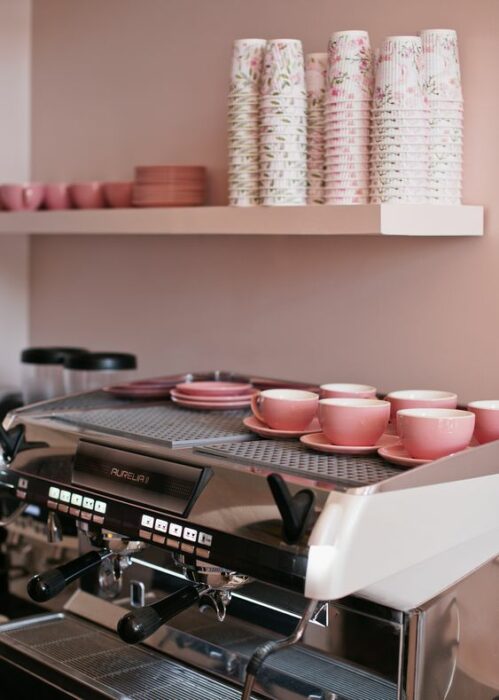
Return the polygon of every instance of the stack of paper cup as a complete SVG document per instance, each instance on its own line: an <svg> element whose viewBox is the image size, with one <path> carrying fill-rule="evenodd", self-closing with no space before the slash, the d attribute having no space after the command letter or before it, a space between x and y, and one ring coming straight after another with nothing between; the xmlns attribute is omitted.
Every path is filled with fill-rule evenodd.
<svg viewBox="0 0 499 700"><path fill-rule="evenodd" d="M262 204L271 206L302 205L306 203L307 141L307 99L305 85L304 61L302 45L299 40L279 39L269 41L266 46L261 86L260 109L260 196Z"/></svg>
<svg viewBox="0 0 499 700"><path fill-rule="evenodd" d="M228 113L228 158L229 205L250 206L259 204L259 92L266 41L262 39L241 39L234 42L232 61Z"/></svg>
<svg viewBox="0 0 499 700"><path fill-rule="evenodd" d="M305 78L307 94L307 204L324 204L325 170L324 123L324 111L327 71L327 53L312 53L305 56Z"/></svg>
<svg viewBox="0 0 499 700"><path fill-rule="evenodd" d="M437 29L429 29L421 32L423 55L423 73L424 87L430 106L431 117L430 128L429 185L429 202L437 204L461 204L462 190L463 106L457 36L455 30Z"/></svg>
<svg viewBox="0 0 499 700"><path fill-rule="evenodd" d="M392 202L397 203L427 203L428 197L430 113L427 99L423 90L422 69L422 45L420 37L406 36L394 36L385 39L376 60L375 81L370 142L370 201L374 203Z"/></svg>
<svg viewBox="0 0 499 700"><path fill-rule="evenodd" d="M327 90L325 106L325 163L326 173L325 204L364 204L368 202L369 172L369 132L370 114L373 83L373 69L372 52L368 33L364 31L344 31L334 33L329 41L328 52Z"/></svg>

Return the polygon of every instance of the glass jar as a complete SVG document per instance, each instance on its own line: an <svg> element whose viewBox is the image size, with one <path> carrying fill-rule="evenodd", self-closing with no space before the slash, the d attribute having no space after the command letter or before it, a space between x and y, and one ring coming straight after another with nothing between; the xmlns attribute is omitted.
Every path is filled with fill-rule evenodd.
<svg viewBox="0 0 499 700"><path fill-rule="evenodd" d="M68 357L64 364L63 378L65 393L70 394L80 393L99 389L106 386L131 381L137 367L137 363L135 355L127 353L103 352L94 352Z"/></svg>
<svg viewBox="0 0 499 700"><path fill-rule="evenodd" d="M22 372L22 391L23 403L28 404L46 400L64 395L63 374L63 364L66 359L72 356L80 356L86 352L85 348L59 347L53 347L33 347L24 349L21 354Z"/></svg>

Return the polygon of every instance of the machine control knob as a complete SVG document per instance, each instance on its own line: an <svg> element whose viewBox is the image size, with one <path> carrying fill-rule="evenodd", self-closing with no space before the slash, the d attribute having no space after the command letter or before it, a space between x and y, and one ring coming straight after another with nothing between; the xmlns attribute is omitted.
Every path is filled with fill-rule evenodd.
<svg viewBox="0 0 499 700"><path fill-rule="evenodd" d="M315 496L313 492L309 489L303 489L292 496L286 483L282 477L278 474L270 474L267 478L273 496L282 518L283 524L283 535L285 540L291 544L297 542L305 531L314 508Z"/></svg>

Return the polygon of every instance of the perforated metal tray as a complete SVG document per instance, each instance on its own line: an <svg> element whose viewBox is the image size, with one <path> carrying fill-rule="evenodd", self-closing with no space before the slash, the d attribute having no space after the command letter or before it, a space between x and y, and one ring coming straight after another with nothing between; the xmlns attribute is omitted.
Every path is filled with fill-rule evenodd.
<svg viewBox="0 0 499 700"><path fill-rule="evenodd" d="M243 443L226 443L200 447L195 451L265 468L298 473L307 478L332 482L353 487L376 484L401 472L376 455L357 456L353 455L329 455L314 453L297 441L251 440Z"/></svg>

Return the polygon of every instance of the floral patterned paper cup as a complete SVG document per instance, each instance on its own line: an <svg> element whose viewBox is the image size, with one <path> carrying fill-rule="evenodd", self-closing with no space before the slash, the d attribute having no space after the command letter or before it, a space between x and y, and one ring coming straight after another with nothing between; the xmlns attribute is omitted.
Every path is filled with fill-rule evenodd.
<svg viewBox="0 0 499 700"><path fill-rule="evenodd" d="M359 100L370 100L372 96L373 84L373 57L368 33L364 31L343 31L332 34L328 46L328 72L327 76L328 90L328 98L334 102Z"/></svg>
<svg viewBox="0 0 499 700"><path fill-rule="evenodd" d="M303 49L301 41L290 39L278 39L267 42L264 57L264 62L261 86L261 96L275 96L306 97L304 63Z"/></svg>
<svg viewBox="0 0 499 700"><path fill-rule="evenodd" d="M420 37L410 36L393 36L385 39L381 47L375 70L375 81L373 102L374 108L394 109L402 107L421 110L428 106L426 95L423 89L422 62L422 45Z"/></svg>
<svg viewBox="0 0 499 700"><path fill-rule="evenodd" d="M423 78L425 91L430 101L462 101L462 94L457 35L454 30L444 29L427 29L420 32L423 52Z"/></svg>
<svg viewBox="0 0 499 700"><path fill-rule="evenodd" d="M234 40L232 57L230 81L230 91L237 94L258 92L262 75L264 52L267 42L263 39L240 39L235 41Z"/></svg>

